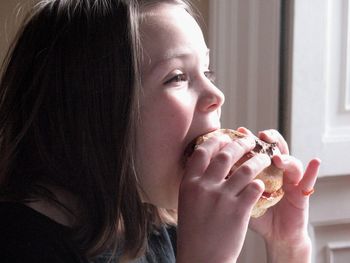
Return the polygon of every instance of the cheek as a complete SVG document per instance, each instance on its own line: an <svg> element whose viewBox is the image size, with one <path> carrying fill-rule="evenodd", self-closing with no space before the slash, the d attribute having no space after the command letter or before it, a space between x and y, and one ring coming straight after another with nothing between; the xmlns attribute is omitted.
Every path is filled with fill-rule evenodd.
<svg viewBox="0 0 350 263"><path fill-rule="evenodd" d="M175 199L177 200L176 196L179 184L182 176L182 158L188 131L191 127L194 108L189 98L185 99L179 96L173 96L173 94L165 94L157 99L151 101L141 109L141 123L138 129L138 140L137 161L141 185L152 203L167 207L170 203L172 208ZM162 199L165 203L159 204Z"/></svg>
<svg viewBox="0 0 350 263"><path fill-rule="evenodd" d="M141 113L141 117L144 125L148 131L152 133L154 132L163 134L163 133L167 134L176 135L177 134L183 138L186 134L191 124L195 109L195 105L193 96L188 92L182 91L165 92L160 96L149 101L147 105L146 104Z"/></svg>

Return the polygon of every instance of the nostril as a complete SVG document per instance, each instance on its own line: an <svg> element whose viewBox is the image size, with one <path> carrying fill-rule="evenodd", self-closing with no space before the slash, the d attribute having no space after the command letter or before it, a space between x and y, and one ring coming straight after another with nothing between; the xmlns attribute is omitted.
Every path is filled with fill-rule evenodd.
<svg viewBox="0 0 350 263"><path fill-rule="evenodd" d="M208 107L208 111L212 111L216 110L219 106L219 104L213 104Z"/></svg>
<svg viewBox="0 0 350 263"><path fill-rule="evenodd" d="M221 107L222 103L223 103L223 99L222 99L214 94L213 93L211 94L207 94L206 96L202 97L201 104L202 105L201 108L203 111L208 111L206 112L214 111Z"/></svg>
<svg viewBox="0 0 350 263"><path fill-rule="evenodd" d="M200 88L200 99L199 97L200 110L209 112L210 111L214 111L221 107L225 101L225 97L222 91L219 89L211 82L207 79L205 79L205 81L201 83Z"/></svg>

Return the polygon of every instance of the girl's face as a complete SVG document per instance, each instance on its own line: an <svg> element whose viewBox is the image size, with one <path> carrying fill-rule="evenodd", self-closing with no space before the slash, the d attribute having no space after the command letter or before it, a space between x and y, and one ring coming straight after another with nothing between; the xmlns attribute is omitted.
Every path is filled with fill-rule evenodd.
<svg viewBox="0 0 350 263"><path fill-rule="evenodd" d="M179 6L168 4L160 4L147 11L144 21L141 26L143 53L142 71L141 122L138 128L138 141L137 158L140 181L144 193L143 200L163 208L177 208L178 191L184 173L183 156L186 146L196 137L220 127L220 109L224 101L224 96L211 81L211 73L209 69L209 53L200 28L192 16Z"/></svg>

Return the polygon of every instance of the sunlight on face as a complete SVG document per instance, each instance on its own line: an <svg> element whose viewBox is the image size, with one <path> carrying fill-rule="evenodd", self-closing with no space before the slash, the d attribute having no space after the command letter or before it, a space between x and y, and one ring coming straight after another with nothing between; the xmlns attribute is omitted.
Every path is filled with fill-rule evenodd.
<svg viewBox="0 0 350 263"><path fill-rule="evenodd" d="M224 99L223 95L211 81L211 72L209 68L209 52L204 40L202 31L192 16L180 6L169 4L160 4L147 11L144 21L141 26L143 51L142 74L141 121L138 131L138 151L137 165L140 177L140 182L144 191L144 201L165 208L176 208L179 186L184 173L183 166L183 152L188 143L199 135L220 127L220 108Z"/></svg>

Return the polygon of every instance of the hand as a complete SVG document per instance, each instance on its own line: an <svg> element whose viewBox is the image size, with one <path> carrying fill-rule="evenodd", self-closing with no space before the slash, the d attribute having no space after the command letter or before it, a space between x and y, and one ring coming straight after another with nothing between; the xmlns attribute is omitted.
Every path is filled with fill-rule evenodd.
<svg viewBox="0 0 350 263"><path fill-rule="evenodd" d="M259 154L247 161L233 172L226 178L232 167L244 154L252 150L255 145L254 138L250 136L233 141L226 135L211 137L197 147L187 162L185 174L180 187L178 210L178 235L177 262L215 262L219 263L230 262L235 262L240 252L246 235L251 209L261 195L264 189L263 183L259 180L254 180L255 176L266 167L270 165L271 161L267 155Z"/></svg>
<svg viewBox="0 0 350 263"><path fill-rule="evenodd" d="M284 170L284 182L283 187L285 194L282 200L275 206L271 208L260 218L252 219L250 223L251 228L263 236L267 244L267 248L269 256L272 262L308 262L311 254L311 245L307 229L308 222L309 194L313 191L320 165L320 160L314 159L309 162L304 173L303 166L301 162L295 158L289 155L288 145L281 135L276 130L268 130L259 133L259 138L268 142L276 142L281 152L281 155L277 155L272 158L273 163L278 167ZM249 134L251 133L246 129L240 127L239 131ZM288 258L288 261L283 261L282 257Z"/></svg>

